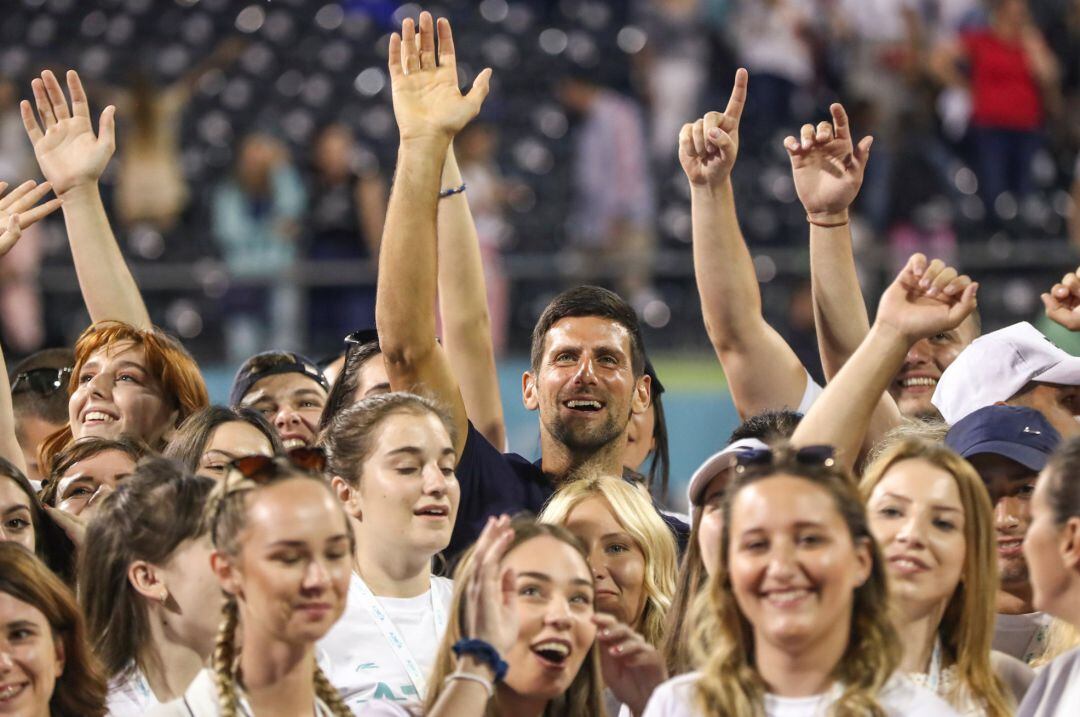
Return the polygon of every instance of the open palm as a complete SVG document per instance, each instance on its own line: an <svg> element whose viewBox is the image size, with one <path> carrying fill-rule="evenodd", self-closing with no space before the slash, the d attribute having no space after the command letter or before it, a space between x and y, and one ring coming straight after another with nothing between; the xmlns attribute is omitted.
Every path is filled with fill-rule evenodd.
<svg viewBox="0 0 1080 717"><path fill-rule="evenodd" d="M853 145L846 113L841 105L837 103L830 106L833 122L820 122L816 128L808 124L802 127L800 139L788 136L783 143L791 161L794 181L798 196L808 214L829 214L845 211L854 200L862 184L872 137L864 138L857 146Z"/></svg>
<svg viewBox="0 0 1080 717"><path fill-rule="evenodd" d="M87 99L77 74L73 70L66 73L71 100L70 110L59 83L51 71L45 71L40 79L33 80L32 85L37 111L36 118L29 102L23 101L20 106L23 122L34 148L35 154L43 175L51 184L56 194L60 196L79 185L96 182L103 172L115 148L115 107L107 107L101 115L99 135L95 135L92 127Z"/></svg>
<svg viewBox="0 0 1080 717"><path fill-rule="evenodd" d="M50 214L60 207L60 201L57 197L41 204L37 203L52 189L48 181L40 185L30 179L4 196L8 183L0 181L0 256L6 255L19 239L23 230Z"/></svg>

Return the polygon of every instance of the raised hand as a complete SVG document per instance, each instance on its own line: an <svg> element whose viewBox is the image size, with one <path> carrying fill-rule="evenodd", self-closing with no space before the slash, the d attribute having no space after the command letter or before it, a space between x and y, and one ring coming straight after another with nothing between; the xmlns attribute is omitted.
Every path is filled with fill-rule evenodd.
<svg viewBox="0 0 1080 717"><path fill-rule="evenodd" d="M504 657L513 646L518 634L518 619L514 604L515 594L515 577L511 569L501 569L500 562L514 534L508 517L504 515L498 518L490 518L477 541L474 554L476 565L467 588L467 606L465 618L466 637L485 641L492 645Z"/></svg>
<svg viewBox="0 0 1080 717"><path fill-rule="evenodd" d="M1050 291L1041 295L1047 317L1071 331L1080 331L1080 267L1076 271L1067 273L1060 282L1054 285Z"/></svg>
<svg viewBox="0 0 1080 717"><path fill-rule="evenodd" d="M115 149L115 107L110 105L103 110L99 122L99 133L95 135L92 127L87 98L77 73L69 69L66 77L71 100L70 108L58 81L51 71L45 70L40 78L31 81L37 112L37 119L28 101L21 101L20 108L25 128L32 143L41 170L59 198L76 187L94 183L99 179Z"/></svg>
<svg viewBox="0 0 1080 717"><path fill-rule="evenodd" d="M890 326L901 334L912 344L919 340L955 328L975 309L978 284L937 259L928 263L924 255L916 253L884 293L879 304L876 323Z"/></svg>
<svg viewBox="0 0 1080 717"><path fill-rule="evenodd" d="M7 196L2 196L8 186L6 182L0 182L0 256L6 255L21 236L21 231L58 209L62 203L57 197L38 206L38 202L52 189L48 182L38 184L30 179L11 191Z"/></svg>
<svg viewBox="0 0 1080 717"><path fill-rule="evenodd" d="M740 68L736 73L733 89L724 113L712 111L696 121L684 125L679 135L679 160L690 183L695 186L717 186L729 178L737 156L739 140L738 129L746 99L748 74L745 69Z"/></svg>
<svg viewBox="0 0 1080 717"><path fill-rule="evenodd" d="M783 141L790 159L797 194L811 220L826 221L839 219L854 200L861 186L873 138L868 135L855 146L852 139L847 115L842 105L835 103L830 106L832 122L822 121L815 127L807 123L801 128L800 139L790 136Z"/></svg>
<svg viewBox="0 0 1080 717"><path fill-rule="evenodd" d="M661 654L638 633L608 614L594 613L593 620L598 628L597 636L603 677L605 683L620 701L627 705L633 714L641 714L655 688L669 676Z"/></svg>
<svg viewBox="0 0 1080 717"><path fill-rule="evenodd" d="M391 82L394 111L402 141L436 137L451 138L476 116L489 90L491 70L486 68L478 74L468 94L462 94L458 84L455 49L450 24L444 17L437 22L438 54L436 62L436 25L427 11L420 14L418 41L416 23L409 17L403 21L401 34L393 33L390 40L388 64Z"/></svg>

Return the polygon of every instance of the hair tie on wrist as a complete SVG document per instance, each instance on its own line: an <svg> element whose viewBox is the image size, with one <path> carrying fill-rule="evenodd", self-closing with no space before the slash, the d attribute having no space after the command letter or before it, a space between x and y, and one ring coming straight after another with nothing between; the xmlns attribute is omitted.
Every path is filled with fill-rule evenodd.
<svg viewBox="0 0 1080 717"><path fill-rule="evenodd" d="M813 225L824 228L837 228L850 224L850 218L840 222L830 223L821 222L815 221L808 213L807 218L808 222Z"/></svg>
<svg viewBox="0 0 1080 717"><path fill-rule="evenodd" d="M504 678L509 666L500 656L498 652L492 645L485 641L477 639L461 639L451 647L456 656L469 655L490 667L494 674L494 681L499 682Z"/></svg>
<svg viewBox="0 0 1080 717"><path fill-rule="evenodd" d="M440 191L439 198L441 199L465 192L467 185L464 181L460 186L452 188L447 189Z"/></svg>
<svg viewBox="0 0 1080 717"><path fill-rule="evenodd" d="M479 675L475 675L459 672L452 672L443 681L444 686L450 682L456 680L463 680L477 683L484 687L488 695L488 700L494 696L494 686L490 681Z"/></svg>

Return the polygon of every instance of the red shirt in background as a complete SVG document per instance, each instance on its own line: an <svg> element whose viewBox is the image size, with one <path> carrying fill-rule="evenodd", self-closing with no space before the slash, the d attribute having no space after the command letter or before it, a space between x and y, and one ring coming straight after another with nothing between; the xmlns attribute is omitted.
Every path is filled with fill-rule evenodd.
<svg viewBox="0 0 1080 717"><path fill-rule="evenodd" d="M1026 52L1020 42L1007 42L986 30L963 34L962 41L969 59L973 108L972 124L978 127L1031 131L1042 127L1044 115L1041 96L1036 81L1030 68Z"/></svg>

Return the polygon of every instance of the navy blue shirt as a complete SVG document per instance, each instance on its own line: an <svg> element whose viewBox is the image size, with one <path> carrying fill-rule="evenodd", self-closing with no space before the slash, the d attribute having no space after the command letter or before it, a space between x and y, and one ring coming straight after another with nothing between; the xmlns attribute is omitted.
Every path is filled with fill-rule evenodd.
<svg viewBox="0 0 1080 717"><path fill-rule="evenodd" d="M502 514L512 515L524 511L538 514L556 487L542 471L541 461L531 462L518 454L501 452L482 436L469 421L466 441L455 471L460 487L460 500L456 521L450 542L444 554L451 563L478 538L488 518ZM661 512L661 517L677 537L680 552L684 549L689 530L688 524Z"/></svg>

